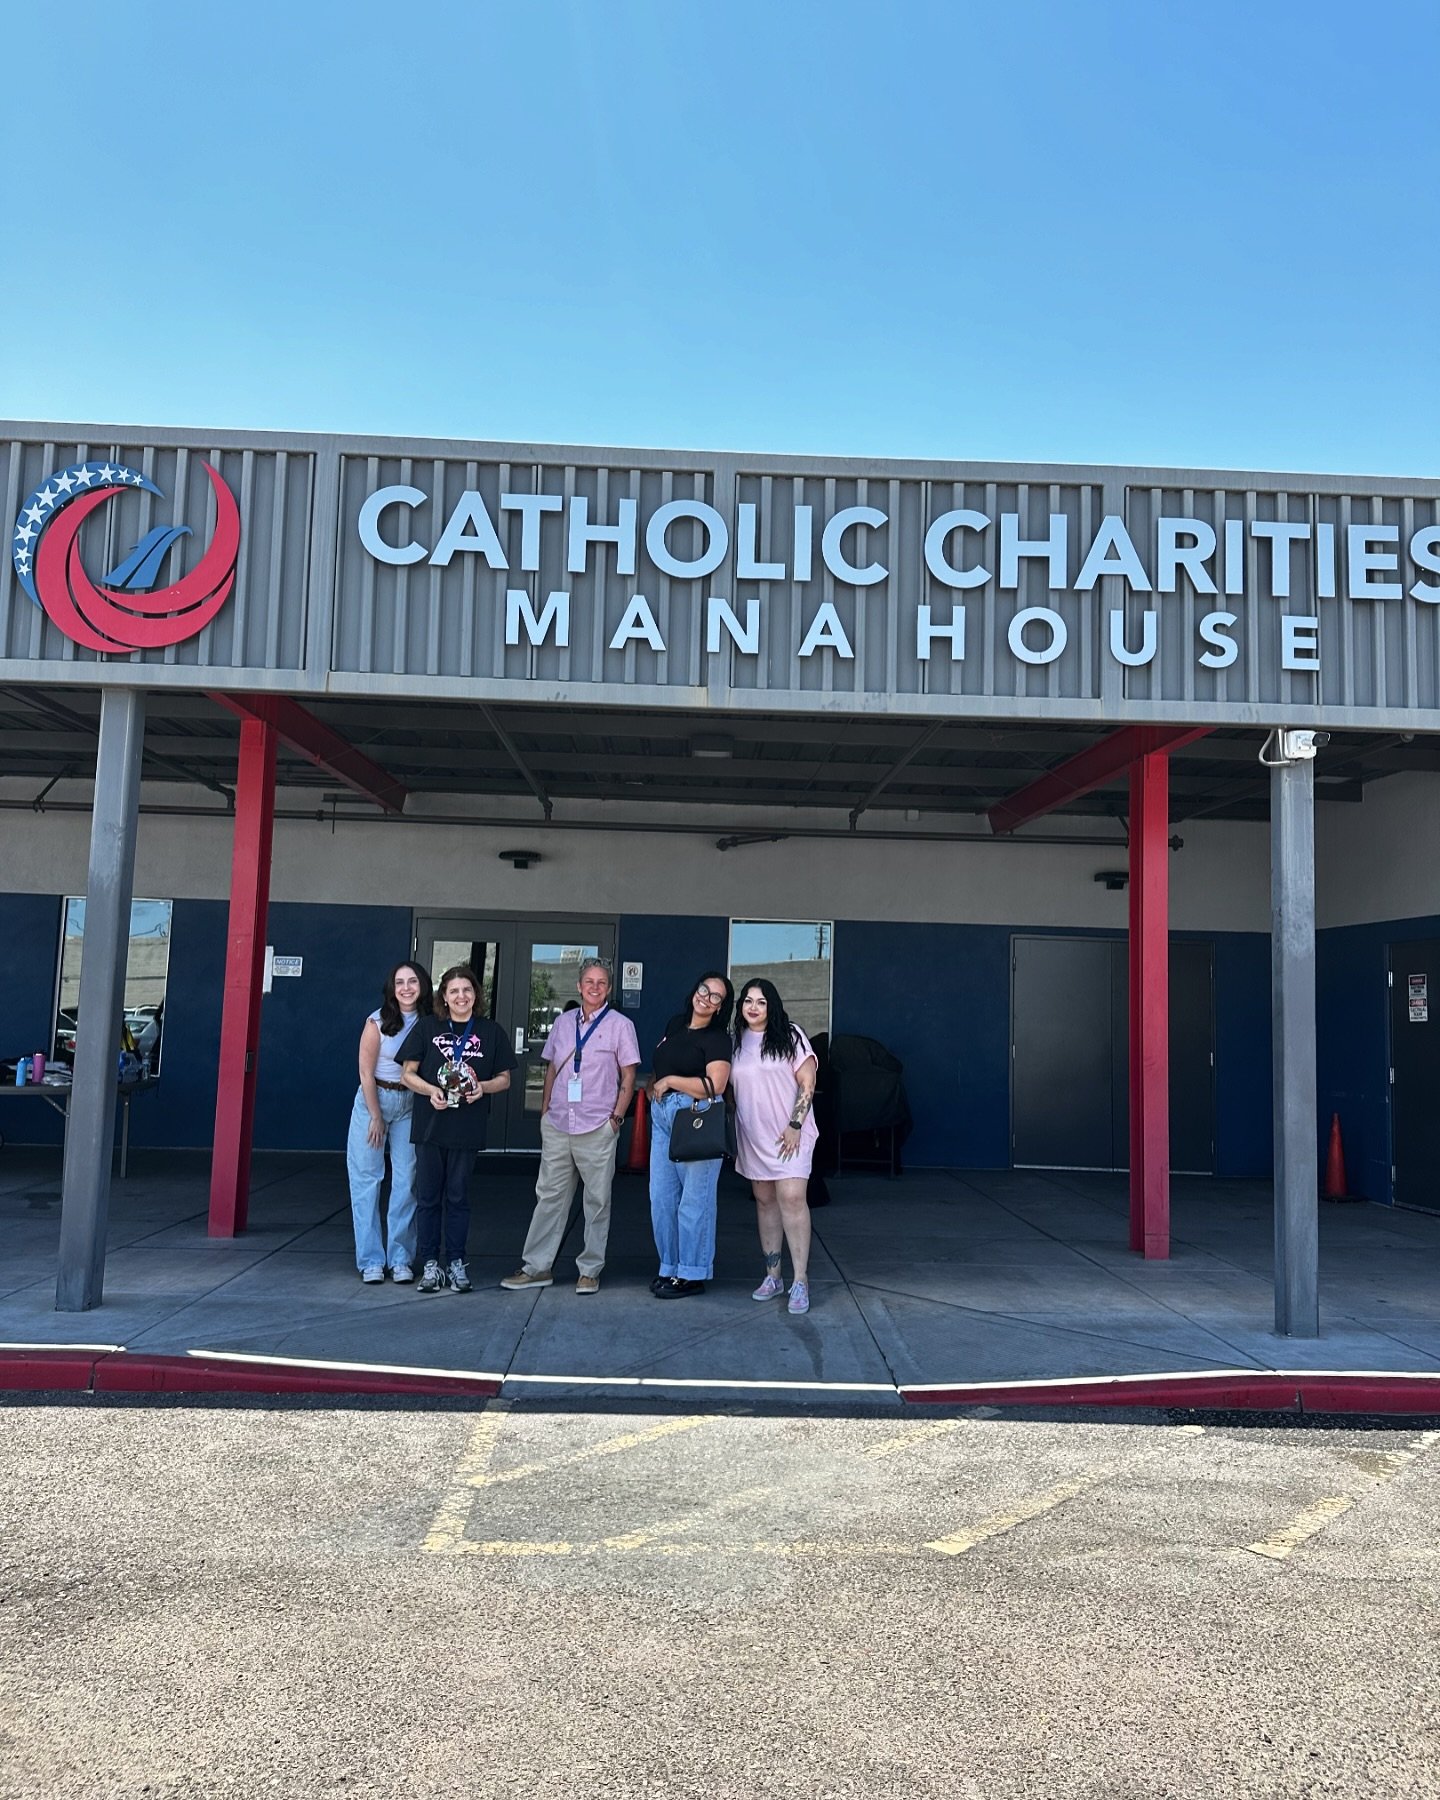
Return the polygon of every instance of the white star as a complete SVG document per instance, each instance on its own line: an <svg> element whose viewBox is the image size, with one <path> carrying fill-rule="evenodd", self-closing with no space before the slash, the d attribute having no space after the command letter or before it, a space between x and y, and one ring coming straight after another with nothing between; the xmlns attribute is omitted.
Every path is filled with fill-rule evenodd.
<svg viewBox="0 0 1440 1800"><path fill-rule="evenodd" d="M23 523L16 528L15 537L18 542L28 545L29 541L36 535L36 528L33 524Z"/></svg>
<svg viewBox="0 0 1440 1800"><path fill-rule="evenodd" d="M42 507L48 510L54 506L58 495L48 486L36 496Z"/></svg>
<svg viewBox="0 0 1440 1800"><path fill-rule="evenodd" d="M22 575L29 573L30 558L28 552L23 552L16 558L16 564L17 568Z"/></svg>
<svg viewBox="0 0 1440 1800"><path fill-rule="evenodd" d="M75 488L75 476L69 471L65 471L55 479L55 486L57 491L69 495Z"/></svg>
<svg viewBox="0 0 1440 1800"><path fill-rule="evenodd" d="M109 484L114 484L118 471L114 466L107 463L97 470L97 478L102 482Z"/></svg>
<svg viewBox="0 0 1440 1800"><path fill-rule="evenodd" d="M95 481L95 475L88 466L79 469L76 475L77 485L87 487Z"/></svg>
<svg viewBox="0 0 1440 1800"><path fill-rule="evenodd" d="M44 509L37 505L32 504L25 512L23 516L28 522L37 526L43 522L45 515Z"/></svg>

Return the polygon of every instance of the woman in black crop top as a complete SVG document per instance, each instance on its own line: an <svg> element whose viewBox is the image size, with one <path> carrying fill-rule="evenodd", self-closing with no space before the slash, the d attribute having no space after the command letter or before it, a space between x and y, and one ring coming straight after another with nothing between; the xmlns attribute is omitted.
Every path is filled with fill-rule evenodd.
<svg viewBox="0 0 1440 1800"><path fill-rule="evenodd" d="M727 976L711 970L700 977L685 1007L670 1020L652 1058L650 1174L652 1221L660 1268L651 1289L659 1298L699 1295L712 1275L716 1227L716 1199L721 1161L673 1163L668 1156L674 1118L694 1099L723 1094L728 1084L732 1051L729 1029L734 993Z"/></svg>

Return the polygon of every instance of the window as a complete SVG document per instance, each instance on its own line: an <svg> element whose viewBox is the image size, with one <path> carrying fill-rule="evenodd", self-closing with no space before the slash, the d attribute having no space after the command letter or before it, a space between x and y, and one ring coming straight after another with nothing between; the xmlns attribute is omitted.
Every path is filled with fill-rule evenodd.
<svg viewBox="0 0 1440 1800"><path fill-rule="evenodd" d="M143 1061L148 1056L152 1073L159 1073L171 929L172 902L142 899L132 901L125 985L122 1036L116 1050L132 1048ZM69 897L65 902L52 1058L57 1063L73 1067L87 901L82 897Z"/></svg>
<svg viewBox="0 0 1440 1800"><path fill-rule="evenodd" d="M830 1030L832 922L791 922L735 919L730 926L730 976L738 998L745 981L761 976L773 981L791 1018L811 1037Z"/></svg>

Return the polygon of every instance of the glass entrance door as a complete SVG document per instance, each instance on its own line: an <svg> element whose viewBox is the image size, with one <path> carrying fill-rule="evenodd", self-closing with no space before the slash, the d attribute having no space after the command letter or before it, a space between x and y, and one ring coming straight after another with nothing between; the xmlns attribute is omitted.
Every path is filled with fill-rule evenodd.
<svg viewBox="0 0 1440 1800"><path fill-rule="evenodd" d="M539 1151L544 1069L540 1054L555 1018L578 998L577 987L580 963L588 956L601 956L614 963L616 929L613 921L578 918L520 920L461 914L416 914L415 953L437 982L445 969L466 962L475 970L482 990L477 1013L496 1021L508 1035L518 1064L508 1093L492 1101L487 1148L491 1151Z"/></svg>

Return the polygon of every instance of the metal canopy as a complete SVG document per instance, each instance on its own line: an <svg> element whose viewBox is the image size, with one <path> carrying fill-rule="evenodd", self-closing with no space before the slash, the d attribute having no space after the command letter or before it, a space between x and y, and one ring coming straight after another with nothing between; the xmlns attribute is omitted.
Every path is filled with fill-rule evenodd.
<svg viewBox="0 0 1440 1800"><path fill-rule="evenodd" d="M541 812L541 795L572 817L574 801L702 803L739 809L788 807L833 810L842 829L848 816L919 813L933 826L938 816L979 815L1110 734L1108 727L954 721L935 726L869 716L773 717L762 714L677 713L569 705L533 706L316 698L306 708L343 740L375 761L408 790L407 811L423 811L425 794L525 801ZM8 797L6 805L40 803L55 780L93 776L101 697L95 689L0 688L0 775L34 780L34 794ZM145 775L148 782L191 782L224 792L236 780L238 722L204 695L151 691L146 714ZM1267 819L1270 781L1256 759L1264 732L1231 728L1211 732L1171 758L1172 818ZM1404 770L1440 770L1440 736L1344 732L1334 734L1316 764L1317 799L1358 803L1367 783ZM345 810L365 804L355 793L337 793L335 775L282 743L277 777L283 787L314 790ZM1068 801L1057 811L1072 816L1123 817L1128 805L1125 769L1109 783Z"/></svg>

